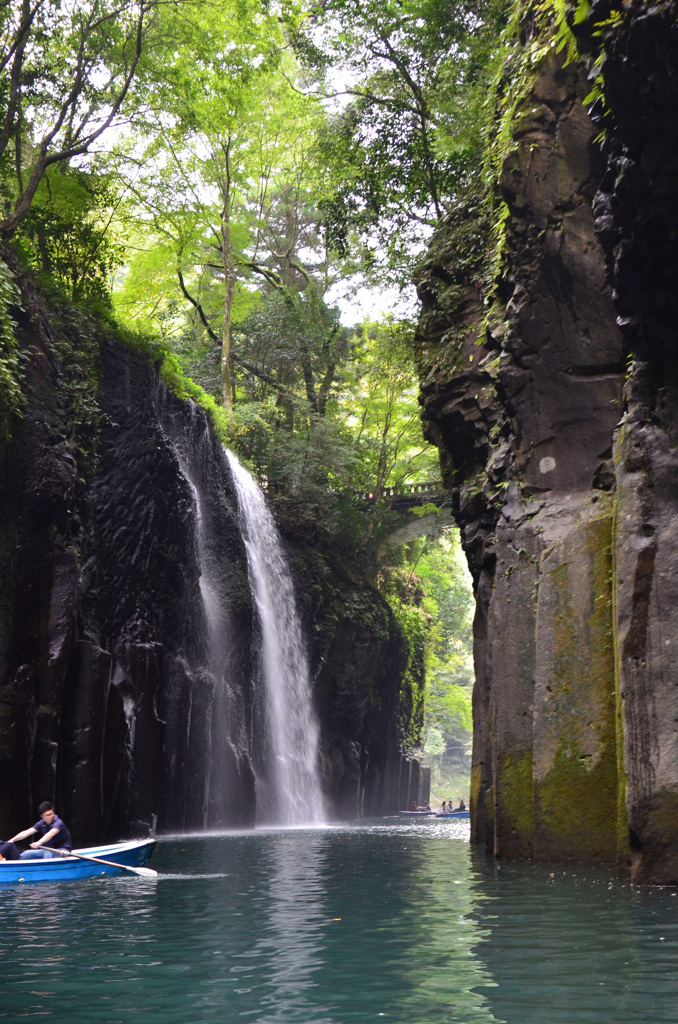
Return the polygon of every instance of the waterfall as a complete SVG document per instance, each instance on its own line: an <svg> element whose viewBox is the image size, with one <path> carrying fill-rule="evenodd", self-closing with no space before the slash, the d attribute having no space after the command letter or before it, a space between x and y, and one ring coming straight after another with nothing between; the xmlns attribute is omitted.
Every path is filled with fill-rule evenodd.
<svg viewBox="0 0 678 1024"><path fill-rule="evenodd" d="M222 827L234 823L234 808L243 803L241 749L245 746L239 736L238 720L242 715L233 692L231 681L234 674L234 636L221 576L224 553L219 535L220 509L215 503L215 493L226 483L228 471L221 446L213 446L203 419L192 404L189 438L175 441L173 449L192 497L195 525L196 560L199 573L200 606L196 610L195 649L187 655L185 670L195 684L184 728L190 737L187 755L186 772L190 785L188 798L191 803L189 820L205 829ZM223 474L215 464L215 456L222 463Z"/></svg>
<svg viewBox="0 0 678 1024"><path fill-rule="evenodd" d="M237 493L243 537L246 546L250 579L261 627L261 665L266 698L262 709L266 752L261 770L257 772L257 819L260 823L295 824L319 823L324 819L318 772L318 726L312 706L309 664L291 578L274 519L257 484L231 451L227 454Z"/></svg>
<svg viewBox="0 0 678 1024"><path fill-rule="evenodd" d="M208 744L203 815L203 827L207 828L219 823L219 808L223 814L224 794L223 777L225 772L224 755L227 742L229 721L228 702L229 693L226 668L228 661L228 644L229 634L226 615L211 569L215 559L210 557L209 544L210 540L204 508L204 496L194 481L188 466L184 463L182 470L192 492L195 504L197 551L200 571L199 586L206 630L205 639L208 672L214 681L214 690L209 710L209 723L206 738Z"/></svg>

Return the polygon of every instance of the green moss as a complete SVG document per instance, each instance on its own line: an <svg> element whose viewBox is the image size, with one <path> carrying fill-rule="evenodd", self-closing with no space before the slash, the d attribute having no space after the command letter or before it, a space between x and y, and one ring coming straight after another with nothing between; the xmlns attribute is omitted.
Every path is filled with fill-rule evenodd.
<svg viewBox="0 0 678 1024"><path fill-rule="evenodd" d="M50 326L52 330L54 350L61 365L60 379L66 404L66 419L69 424L78 462L79 477L86 478L95 470L98 449L100 413L98 399L100 364L100 348L103 331L110 335L110 328L78 307L53 297L51 301Z"/></svg>
<svg viewBox="0 0 678 1024"><path fill-rule="evenodd" d="M488 335L499 337L505 329L506 311L504 298L498 294L497 284L506 274L513 242L512 219L501 183L511 154L520 154L525 125L533 118L535 83L547 59L559 53L565 63L578 57L577 43L569 22L581 22L588 13L588 0L576 0L574 6L563 0L520 0L510 6L508 21L499 41L490 68L482 165L453 209L449 211L415 277L419 281L426 280L428 294L435 290L434 312L429 332L426 305L415 340L415 353L423 387L434 386L439 375L451 378L465 370L469 361L466 345L472 333L481 345ZM484 306L482 317L469 317L466 302L469 282L474 282ZM445 331L440 335L439 310L446 311Z"/></svg>
<svg viewBox="0 0 678 1024"><path fill-rule="evenodd" d="M557 715L559 738L551 771L535 785L539 855L591 860L614 860L616 856L618 818L617 795L617 739L614 640L612 617L612 561L611 550L612 516L607 513L586 525L584 560L590 567L590 597L587 609L576 608L568 562L561 563L550 575L556 598L553 620L554 636L554 660L552 690L553 714ZM578 575L587 570L579 565Z"/></svg>
<svg viewBox="0 0 678 1024"><path fill-rule="evenodd" d="M404 691L409 689L411 711L407 725L406 748L412 750L419 747L422 741L422 733L424 718L425 684L425 676L423 670L415 670L410 657L410 663L404 677L401 689L401 706L403 706Z"/></svg>
<svg viewBox="0 0 678 1024"><path fill-rule="evenodd" d="M567 744L558 749L553 769L539 785L537 792L537 823L541 836L543 854L580 860L614 861L616 857L617 841L615 824L616 820L616 765L613 748L592 768L586 767L590 761L589 755L579 755L576 747Z"/></svg>
<svg viewBox="0 0 678 1024"><path fill-rule="evenodd" d="M6 439L10 437L13 418L22 415L25 402L22 387L23 374L20 366L17 340L15 334L16 325L12 315L12 307L20 304L21 297L12 272L8 265L0 258L0 436Z"/></svg>
<svg viewBox="0 0 678 1024"><path fill-rule="evenodd" d="M524 856L531 852L534 835L533 751L518 752L510 751L505 754L500 763L495 780L496 794L496 813L498 821L502 823L503 840L504 844L509 844L507 827L510 833L510 842L511 852L521 851Z"/></svg>
<svg viewBox="0 0 678 1024"><path fill-rule="evenodd" d="M627 783L624 760L624 735L623 706L621 696L621 654L618 628L617 583L618 573L616 561L616 547L619 513L619 489L616 490L613 508L612 541L612 614L615 704L615 720L617 763L617 861L620 866L630 864L628 821L626 807L626 797Z"/></svg>
<svg viewBox="0 0 678 1024"><path fill-rule="evenodd" d="M407 653L407 664L401 681L399 704L401 711L401 730L404 736L406 749L412 750L420 746L424 719L425 687L426 674L425 663L425 654L426 636L418 626L415 616L402 614L405 612L420 611L405 606L395 618L397 626L403 634Z"/></svg>
<svg viewBox="0 0 678 1024"><path fill-rule="evenodd" d="M459 204L449 212L443 224L438 230L430 250L416 271L415 280L420 281L426 280L428 289L435 290L435 309L446 310L445 331L440 334L437 312L433 312L430 337L427 320L429 315L425 308L414 341L414 351L417 368L423 385L435 383L438 373L450 378L464 370L469 362L464 345L471 334L479 334L481 330L479 323L474 324L464 305L469 293L469 281L477 282L484 278L488 252L491 247L492 227L485 188L482 182L475 181ZM440 267L445 267L444 280L439 271Z"/></svg>

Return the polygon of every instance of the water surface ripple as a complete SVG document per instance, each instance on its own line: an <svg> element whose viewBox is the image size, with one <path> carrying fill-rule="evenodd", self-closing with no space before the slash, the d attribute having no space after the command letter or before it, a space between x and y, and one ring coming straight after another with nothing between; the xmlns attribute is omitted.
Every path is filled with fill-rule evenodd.
<svg viewBox="0 0 678 1024"><path fill-rule="evenodd" d="M498 864L469 851L467 822L384 820L352 827L266 831L160 841L153 865L162 873L156 882L131 877L6 887L0 893L4 940L0 966L0 1019L15 1021L39 1017L91 1024L220 1024L238 1020L255 1024L539 1024L655 1024L676 1021L678 1002L678 893L672 889L636 890L606 870Z"/></svg>

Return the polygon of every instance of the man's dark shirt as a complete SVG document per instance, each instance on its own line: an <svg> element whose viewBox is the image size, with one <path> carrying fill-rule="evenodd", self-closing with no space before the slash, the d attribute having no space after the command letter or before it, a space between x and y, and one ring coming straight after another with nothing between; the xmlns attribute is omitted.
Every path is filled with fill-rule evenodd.
<svg viewBox="0 0 678 1024"><path fill-rule="evenodd" d="M47 843L42 845L46 848L59 848L71 851L71 836L67 826L56 814L52 823L48 825L42 818L32 826L42 837L52 829L59 829L58 833L49 840Z"/></svg>

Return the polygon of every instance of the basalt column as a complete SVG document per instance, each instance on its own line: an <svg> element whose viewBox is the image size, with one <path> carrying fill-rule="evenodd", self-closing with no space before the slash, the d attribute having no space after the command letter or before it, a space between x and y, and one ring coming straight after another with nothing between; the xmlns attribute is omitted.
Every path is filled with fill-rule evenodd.
<svg viewBox="0 0 678 1024"><path fill-rule="evenodd" d="M476 590L472 838L500 856L538 859L609 860L624 855L625 825L620 826L612 584L614 504L613 433L619 418L625 359L591 207L604 168L593 142L596 131L581 102L588 89L584 73L554 53L544 61L529 97L516 119L515 146L504 161L500 194L507 207L505 267L495 296L489 328L480 326L484 308L463 250L474 242L459 211L440 234L418 283L424 308L419 330L425 430L440 448L443 472L453 495Z"/></svg>
<svg viewBox="0 0 678 1024"><path fill-rule="evenodd" d="M600 130L605 130L606 171L595 199L596 226L604 246L617 314L629 356L624 413L615 438L615 468L618 497L615 546L620 702L623 724L629 831L634 880L676 883L678 876L678 290L678 3L595 3L579 30L583 46L599 59L604 101L594 108Z"/></svg>

